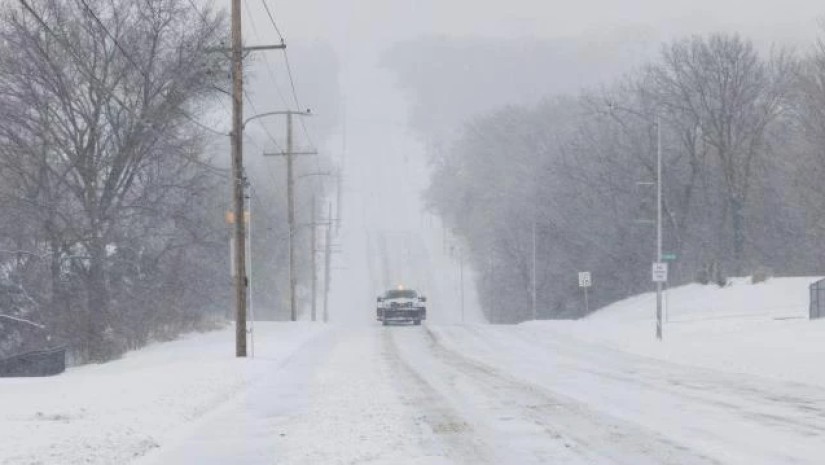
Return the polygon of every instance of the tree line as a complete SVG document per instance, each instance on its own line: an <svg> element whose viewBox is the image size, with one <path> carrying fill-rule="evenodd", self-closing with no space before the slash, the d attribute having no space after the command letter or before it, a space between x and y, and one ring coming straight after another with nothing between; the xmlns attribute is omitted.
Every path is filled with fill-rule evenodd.
<svg viewBox="0 0 825 465"><path fill-rule="evenodd" d="M804 53L775 48L767 52L758 51L751 41L732 33L687 38L664 45L656 60L615 82L571 96L555 96L532 106L507 106L466 123L458 139L435 155L434 177L427 194L428 204L464 242L476 272L480 299L489 318L499 322L516 322L531 318L534 238L537 269L535 273L539 318L583 317L584 310L576 272L592 271L594 283L592 293L596 307L652 288L649 265L655 260L655 196L657 136L660 130L663 159L663 200L664 250L678 257L671 265L670 285L694 282L725 284L729 276L821 274L825 262L821 246L825 237L825 189L822 182L825 165L825 45L821 41Z"/></svg>
<svg viewBox="0 0 825 465"><path fill-rule="evenodd" d="M227 15L207 9L195 11L191 3L181 0L29 0L0 6L0 313L10 318L0 321L0 355L29 344L42 345L45 333L52 339L48 344L67 344L76 362L105 361L154 340L170 339L183 332L209 327L226 318L231 306L228 254L229 232L223 218L229 202L229 171L211 164L215 143L227 141L207 123L218 99L227 99L229 59L214 49L227 41ZM282 256L287 242L270 241L266 256ZM23 331L19 321L29 321L46 328L45 332L34 325ZM280 227L279 220L269 218L269 228Z"/></svg>

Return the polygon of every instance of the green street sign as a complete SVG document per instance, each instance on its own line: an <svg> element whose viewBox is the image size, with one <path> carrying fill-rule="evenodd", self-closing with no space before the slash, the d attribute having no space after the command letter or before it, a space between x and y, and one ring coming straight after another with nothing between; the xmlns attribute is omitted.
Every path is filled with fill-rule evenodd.
<svg viewBox="0 0 825 465"><path fill-rule="evenodd" d="M673 261L677 259L677 255L673 253L664 253L666 254L662 254L662 260L667 261Z"/></svg>

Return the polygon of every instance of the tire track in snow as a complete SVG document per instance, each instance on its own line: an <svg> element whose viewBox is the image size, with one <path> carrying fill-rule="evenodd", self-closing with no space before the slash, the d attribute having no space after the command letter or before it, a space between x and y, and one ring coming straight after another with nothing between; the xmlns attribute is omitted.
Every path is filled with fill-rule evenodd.
<svg viewBox="0 0 825 465"><path fill-rule="evenodd" d="M588 343L571 339L562 334L554 334L552 338L528 341L510 337L506 343L545 348L545 353L553 353L558 365L564 368L633 386L637 386L677 396L697 405L706 405L721 409L743 418L774 427L790 429L806 436L825 437L825 397L819 389L794 383L783 383L747 375L740 375L674 364L623 353L621 359L609 354L616 353L606 348L601 349ZM487 337L477 328L468 328L466 333L482 344L488 345L493 344L507 350L502 341ZM576 347L577 351L571 354L570 347ZM559 338L565 339L568 343L562 343Z"/></svg>
<svg viewBox="0 0 825 465"><path fill-rule="evenodd" d="M431 436L438 444L424 444L425 448L442 448L442 452L451 463L472 465L500 463L493 459L492 453L481 439L476 437L473 425L465 419L433 385L401 355L391 328L385 328L382 335L385 356L389 364L395 367L398 375L397 384L412 409L423 413L416 420L429 431L424 436ZM421 328L404 328L416 330Z"/></svg>
<svg viewBox="0 0 825 465"><path fill-rule="evenodd" d="M520 413L545 429L549 440L563 440L577 444L574 449L587 463L602 464L609 463L643 465L698 465L721 464L721 462L694 451L655 432L591 409L579 401L548 391L540 386L513 378L489 365L468 358L445 347L437 334L426 327L426 332L433 355L453 370L476 381L475 386L484 391L493 401L514 403Z"/></svg>

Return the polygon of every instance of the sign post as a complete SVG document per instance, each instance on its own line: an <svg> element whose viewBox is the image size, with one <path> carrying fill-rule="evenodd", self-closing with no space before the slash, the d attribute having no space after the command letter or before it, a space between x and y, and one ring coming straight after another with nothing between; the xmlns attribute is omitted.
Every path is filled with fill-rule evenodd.
<svg viewBox="0 0 825 465"><path fill-rule="evenodd" d="M588 288L592 286L591 272L579 272L578 275L579 285L583 290L584 295L585 311L585 315L589 313Z"/></svg>
<svg viewBox="0 0 825 465"><path fill-rule="evenodd" d="M657 338L661 340L662 330L662 297L663 299L662 286L668 281L668 263L664 261L660 261L652 263L652 281L656 283L657 287L657 293L656 330Z"/></svg>
<svg viewBox="0 0 825 465"><path fill-rule="evenodd" d="M652 281L658 283L663 283L667 282L668 274L668 266L667 262L654 262L652 265Z"/></svg>

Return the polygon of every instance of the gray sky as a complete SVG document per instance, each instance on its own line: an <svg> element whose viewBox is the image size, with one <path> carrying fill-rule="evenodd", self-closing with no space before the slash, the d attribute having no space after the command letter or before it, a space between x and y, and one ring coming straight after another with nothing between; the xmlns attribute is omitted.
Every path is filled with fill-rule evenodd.
<svg viewBox="0 0 825 465"><path fill-rule="evenodd" d="M284 33L293 39L322 38L335 41L338 45L381 46L397 40L429 35L507 37L533 36L551 38L598 34L606 29L632 29L651 30L662 36L723 29L736 29L748 35L757 34L772 40L796 39L802 36L812 36L817 18L825 14L825 4L816 0L589 0L563 1L533 0L485 1L475 0L427 0L405 1L370 0L322 0L280 1L267 0L277 15ZM252 9L259 9L259 1L247 0Z"/></svg>
<svg viewBox="0 0 825 465"><path fill-rule="evenodd" d="M340 114L342 105L360 90L361 83L371 81L370 73L380 72L380 55L397 44L425 38L523 40L565 39L576 42L582 61L610 61L599 54L601 49L614 61L627 60L629 69L648 57L617 57L613 51L617 42L652 44L643 53L648 55L655 45L677 37L720 31L739 32L764 47L774 43L797 45L803 48L812 43L817 34L819 20L825 15L825 3L818 0L579 0L570 1L526 0L489 1L479 0L291 0L243 0L246 43L272 43L278 40L262 5L264 1L269 5L290 49L302 104L335 121ZM276 107L284 101L276 92L287 93L288 83L280 55L272 51L267 58L276 74L275 87L271 82L271 74L260 66L252 68L254 77L249 88ZM318 118L319 132L328 133L331 121ZM214 0L216 6L229 8L230 0ZM329 89L333 80L341 95ZM496 105L509 98L504 95L496 99ZM365 95L385 99L373 92ZM541 87L541 81L526 87ZM569 87L556 90L570 92Z"/></svg>

